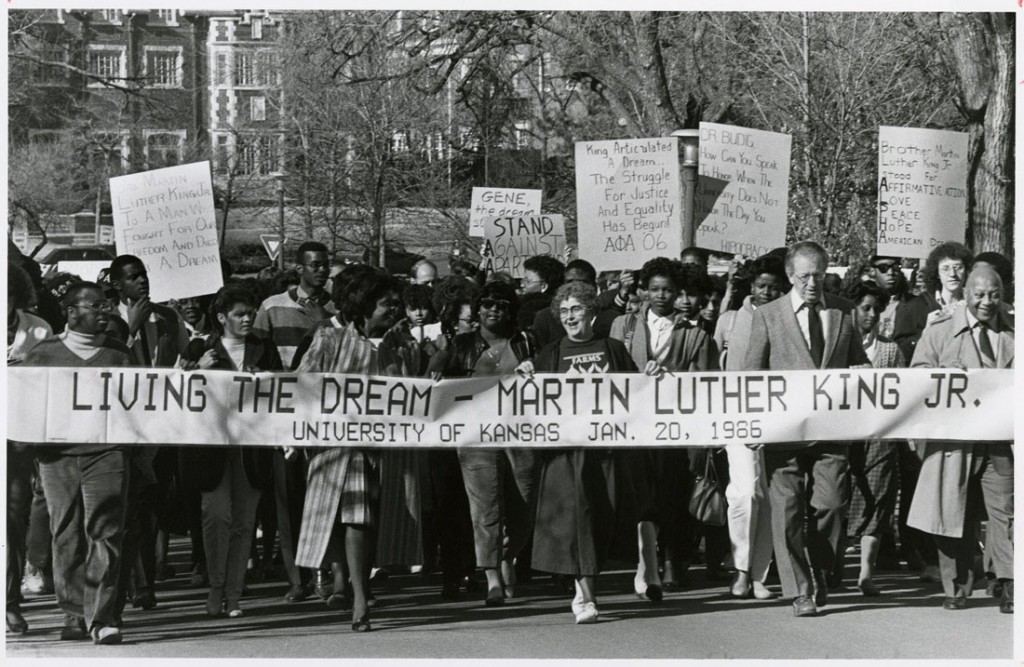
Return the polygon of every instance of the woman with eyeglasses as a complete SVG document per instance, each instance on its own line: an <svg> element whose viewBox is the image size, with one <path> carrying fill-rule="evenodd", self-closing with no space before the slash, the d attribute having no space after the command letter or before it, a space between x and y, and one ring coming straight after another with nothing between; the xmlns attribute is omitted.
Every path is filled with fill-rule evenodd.
<svg viewBox="0 0 1024 667"><path fill-rule="evenodd" d="M945 242L935 247L929 255L922 270L925 291L898 308L892 338L898 344L906 359L912 359L914 350L923 331L939 313L950 312L963 298L963 291L967 270L973 261L973 253L965 246L956 242Z"/></svg>
<svg viewBox="0 0 1024 667"><path fill-rule="evenodd" d="M370 631L368 593L374 531L383 529L379 524L381 485L379 451L354 447L334 447L323 450L305 449L309 457L306 493L296 557L296 565L318 569L339 558L338 548L343 544L352 590L352 630L356 632ZM377 347L382 337L399 320L401 308L401 285L396 279L378 270L356 274L338 297L336 304L346 324L323 326L317 329L308 350L297 367L298 372L340 373L365 375L382 374Z"/></svg>
<svg viewBox="0 0 1024 667"><path fill-rule="evenodd" d="M512 562L529 540L532 532L539 462L535 452L529 449L461 448L458 453L472 518L477 567L483 569L487 580L486 606L502 605L506 597L514 597L515 576ZM515 328L519 304L515 289L507 284L494 282L483 286L474 302L473 310L479 323L478 331L456 335L447 348L436 355L434 368L444 368L438 375L447 377L510 375L522 361L531 357L535 351L532 336Z"/></svg>
<svg viewBox="0 0 1024 667"><path fill-rule="evenodd" d="M259 499L263 491L271 488L273 479L271 450L266 447L185 447L180 450L181 466L201 493L201 522L207 572L210 587L206 603L206 613L213 618L225 613L235 619L243 615L240 605ZM242 372L281 371L282 365L276 346L254 335L252 328L259 302L251 291L238 285L227 285L217 292L209 309L218 331L206 339L196 338L190 342L183 356L183 368L188 369L216 369Z"/></svg>
<svg viewBox="0 0 1024 667"><path fill-rule="evenodd" d="M546 449L540 453L541 466L531 567L538 570L574 577L576 590L571 609L577 624L595 623L599 614L596 602L595 579L608 555L616 534L631 534L631 530L616 530L622 513L619 509L630 487L620 464L621 455L610 449L592 448ZM592 323L599 309L596 287L580 282L569 282L558 288L550 307L565 329L565 336L541 349L533 360L525 360L517 369L518 373L529 376L536 372L576 374L636 372L636 366L621 341L595 336Z"/></svg>

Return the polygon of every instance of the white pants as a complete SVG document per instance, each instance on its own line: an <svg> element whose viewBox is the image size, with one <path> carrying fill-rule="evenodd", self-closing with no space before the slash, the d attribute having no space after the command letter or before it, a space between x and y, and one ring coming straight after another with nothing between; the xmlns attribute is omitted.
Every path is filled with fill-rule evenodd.
<svg viewBox="0 0 1024 667"><path fill-rule="evenodd" d="M769 567L773 548L771 528L771 514L768 496L768 481L764 473L765 468L763 450L753 451L741 444L726 446L730 480L726 490L728 505L728 522L734 566L738 570L748 572L752 580L764 582Z"/></svg>

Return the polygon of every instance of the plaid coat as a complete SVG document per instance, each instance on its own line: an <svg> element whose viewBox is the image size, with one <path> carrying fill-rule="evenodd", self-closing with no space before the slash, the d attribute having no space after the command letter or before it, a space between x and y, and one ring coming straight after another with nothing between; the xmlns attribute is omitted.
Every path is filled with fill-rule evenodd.
<svg viewBox="0 0 1024 667"><path fill-rule="evenodd" d="M309 463L307 475L307 487L295 563L302 567L319 568L326 557L334 526L339 522L371 526L375 524L380 492L379 458L376 452L346 447L334 447L315 454ZM377 373L377 350L351 323L344 328L324 327L318 329L297 370L301 372L321 372L363 374Z"/></svg>

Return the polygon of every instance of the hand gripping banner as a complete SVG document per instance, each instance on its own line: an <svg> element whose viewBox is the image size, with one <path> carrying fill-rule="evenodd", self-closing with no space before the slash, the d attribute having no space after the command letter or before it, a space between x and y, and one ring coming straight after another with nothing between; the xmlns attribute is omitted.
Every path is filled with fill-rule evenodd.
<svg viewBox="0 0 1024 667"><path fill-rule="evenodd" d="M1013 370L897 369L665 374L658 378L638 374L513 376L434 380L311 373L248 373L151 369L10 367L8 371L8 439L33 443L97 443L221 445L407 447L491 446L542 447L710 446L727 444L922 438L970 441L1013 440Z"/></svg>

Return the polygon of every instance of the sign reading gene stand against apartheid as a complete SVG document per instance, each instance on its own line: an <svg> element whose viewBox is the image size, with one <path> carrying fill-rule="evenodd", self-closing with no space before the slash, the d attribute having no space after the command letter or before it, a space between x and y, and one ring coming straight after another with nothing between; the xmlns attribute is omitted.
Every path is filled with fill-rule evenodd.
<svg viewBox="0 0 1024 667"><path fill-rule="evenodd" d="M150 281L150 295L153 301L186 298L214 292L223 285L215 212L209 162L199 162L112 178L110 184L116 248L118 253L138 256L146 266Z"/></svg>
<svg viewBox="0 0 1024 667"><path fill-rule="evenodd" d="M578 221L579 255L592 263L598 271L639 268L645 261L659 256L678 257L681 250L681 205L677 141L673 137L625 140L581 142L575 144L575 163Z"/></svg>
<svg viewBox="0 0 1024 667"><path fill-rule="evenodd" d="M722 252L758 256L785 244L791 145L791 135L710 123L700 123L698 177L695 207L696 223L695 244L700 247Z"/></svg>
<svg viewBox="0 0 1024 667"><path fill-rule="evenodd" d="M486 220L484 225L485 235L485 243L483 255L487 273L507 272L517 279L525 277L524 262L532 256L541 255L549 255L561 261L565 252L565 238L564 219L562 215L547 214L524 217L502 217Z"/></svg>
<svg viewBox="0 0 1024 667"><path fill-rule="evenodd" d="M968 134L926 129L881 126L879 130L878 207L877 253L884 255L925 258L936 245L948 241L964 242L967 217Z"/></svg>
<svg viewBox="0 0 1024 667"><path fill-rule="evenodd" d="M485 221L497 217L511 217L532 215L541 213L542 190L536 189L526 189L479 187L473 187L472 194L469 223L469 237L485 237L484 226Z"/></svg>

